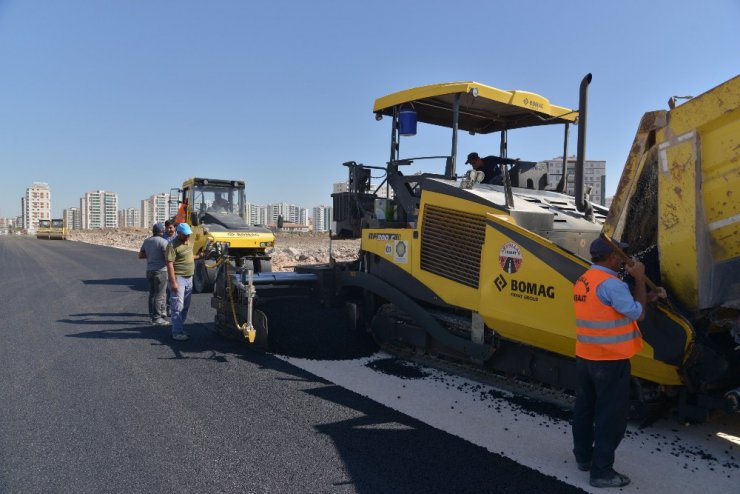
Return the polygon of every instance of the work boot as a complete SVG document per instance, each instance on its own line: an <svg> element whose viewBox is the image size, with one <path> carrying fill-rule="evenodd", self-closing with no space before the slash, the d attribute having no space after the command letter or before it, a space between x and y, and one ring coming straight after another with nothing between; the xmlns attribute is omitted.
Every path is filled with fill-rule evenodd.
<svg viewBox="0 0 740 494"><path fill-rule="evenodd" d="M577 462L577 466L578 470L583 471L590 471L591 467L591 461L587 461L589 462Z"/></svg>
<svg viewBox="0 0 740 494"><path fill-rule="evenodd" d="M590 477L590 485L594 487L600 488L617 487L623 487L629 484L630 480L627 476L618 473L612 470L612 474L608 477L598 478Z"/></svg>

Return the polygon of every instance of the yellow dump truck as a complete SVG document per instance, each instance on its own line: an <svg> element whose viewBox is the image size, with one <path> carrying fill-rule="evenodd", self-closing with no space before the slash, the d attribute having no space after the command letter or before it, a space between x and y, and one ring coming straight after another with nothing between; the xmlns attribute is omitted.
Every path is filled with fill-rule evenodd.
<svg viewBox="0 0 740 494"><path fill-rule="evenodd" d="M670 102L671 109L646 113L642 118L604 228L604 233L627 242L644 258L649 274L654 281L668 290L673 309L685 319L686 339L671 342L684 348L679 367L682 383L699 394L730 386L727 396L738 407L740 400L740 331L740 75L678 106ZM688 401L685 405L700 415L702 403ZM654 334L655 338L665 338L659 326Z"/></svg>

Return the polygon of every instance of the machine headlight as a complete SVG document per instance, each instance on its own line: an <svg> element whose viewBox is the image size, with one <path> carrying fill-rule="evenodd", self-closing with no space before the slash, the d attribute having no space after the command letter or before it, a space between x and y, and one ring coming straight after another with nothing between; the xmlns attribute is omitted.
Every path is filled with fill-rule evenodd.
<svg viewBox="0 0 740 494"><path fill-rule="evenodd" d="M273 246L273 242L261 242L260 245L260 247L271 247Z"/></svg>

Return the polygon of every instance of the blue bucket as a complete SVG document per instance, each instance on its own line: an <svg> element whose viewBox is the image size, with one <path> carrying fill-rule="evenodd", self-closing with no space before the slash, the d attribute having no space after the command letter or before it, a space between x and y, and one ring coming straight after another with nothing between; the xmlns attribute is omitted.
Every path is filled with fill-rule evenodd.
<svg viewBox="0 0 740 494"><path fill-rule="evenodd" d="M405 136L409 136L416 135L417 121L417 113L412 109L404 109L399 111L399 131L400 135Z"/></svg>

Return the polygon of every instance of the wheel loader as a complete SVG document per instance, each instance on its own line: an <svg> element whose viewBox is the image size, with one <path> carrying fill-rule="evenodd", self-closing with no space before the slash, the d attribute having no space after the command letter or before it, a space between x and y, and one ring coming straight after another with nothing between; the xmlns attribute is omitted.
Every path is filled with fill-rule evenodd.
<svg viewBox="0 0 740 494"><path fill-rule="evenodd" d="M740 129L740 79L736 78L669 111L647 113L642 121L610 211L589 201L584 181L589 74L581 81L578 110L555 105L539 94L516 90L502 90L472 81L437 84L397 92L375 100L375 119L391 121L390 157L385 166L368 166L348 161L348 190L333 195L336 230L342 236L360 236L361 246L357 262L301 266L281 276L237 270L223 277L212 302L218 327L247 337L266 349L269 314L261 310L261 302L276 296L315 296L327 304L345 302L355 327L368 330L382 347L422 351L568 390L575 389L573 284L590 266L589 245L598 236L630 243L629 254L644 260L655 283L668 289L668 302L648 305L646 319L638 324L645 340L644 350L632 359L633 412L641 417L675 403L682 419L702 421L714 410L737 411L740 394L740 247L738 202L733 196L740 187L738 156ZM497 135L500 158L507 158L509 139L516 139L521 129L543 127L563 132L563 160L568 154L569 127L576 123L578 130L574 196L565 195L563 182L549 191L546 171L532 166L503 166L501 184L488 184L476 170L457 176L458 133L462 131L484 138ZM451 150L447 156L400 156L401 144L417 133L417 124L447 128L451 134ZM369 173L385 173L384 182L371 191ZM419 163L438 172L403 173Z"/></svg>
<svg viewBox="0 0 740 494"><path fill-rule="evenodd" d="M258 273L271 271L271 263L266 251L274 246L275 238L273 232L265 226L247 224L245 193L245 181L201 178L195 177L185 181L180 189L174 189L170 194L170 201L179 203L178 215L173 219L178 223L186 222L192 227L193 251L195 255L204 253L204 258L195 262L195 272L193 280L193 288L196 293L211 292L219 273L225 270L218 249L228 248L231 255L230 259L232 270L237 268L250 269Z"/></svg>

